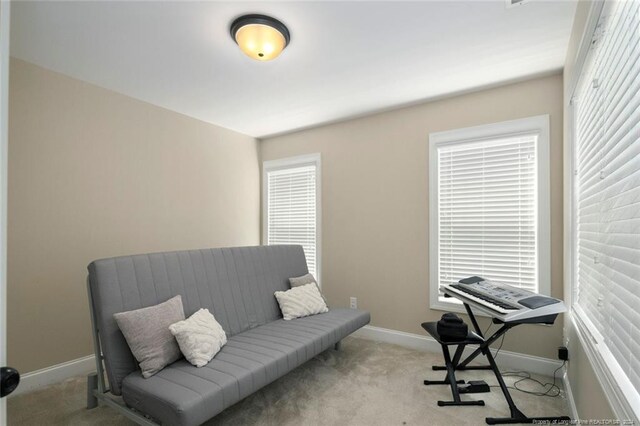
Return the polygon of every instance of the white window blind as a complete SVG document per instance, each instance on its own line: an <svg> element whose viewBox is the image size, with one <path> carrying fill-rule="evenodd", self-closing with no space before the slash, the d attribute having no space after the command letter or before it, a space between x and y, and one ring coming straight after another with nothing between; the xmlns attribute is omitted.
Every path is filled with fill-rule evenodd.
<svg viewBox="0 0 640 426"><path fill-rule="evenodd" d="M575 270L577 314L584 316L598 341L603 342L623 373L619 380L629 380L637 395L640 390L640 107L640 22L638 1L608 1L579 80L573 100L574 122L574 173L576 241L575 252Z"/></svg>
<svg viewBox="0 0 640 426"><path fill-rule="evenodd" d="M438 162L438 203L439 285L449 284L469 276L478 275L537 292L537 201L536 134L442 145L437 148Z"/></svg>
<svg viewBox="0 0 640 426"><path fill-rule="evenodd" d="M303 246L309 271L318 280L317 255L317 163L307 164L301 165L294 164L287 167L270 170L266 170L266 240L267 245L282 244L297 244Z"/></svg>

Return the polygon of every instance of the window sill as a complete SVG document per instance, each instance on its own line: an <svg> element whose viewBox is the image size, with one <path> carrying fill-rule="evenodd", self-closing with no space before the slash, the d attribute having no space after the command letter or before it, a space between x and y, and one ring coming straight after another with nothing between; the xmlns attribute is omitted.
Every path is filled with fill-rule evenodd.
<svg viewBox="0 0 640 426"><path fill-rule="evenodd" d="M593 331L593 326L587 316L581 308L574 306L569 313L575 331L594 371L613 410L617 417L622 420L630 420L637 424L640 420L640 394L633 386L622 369L604 343L599 333Z"/></svg>

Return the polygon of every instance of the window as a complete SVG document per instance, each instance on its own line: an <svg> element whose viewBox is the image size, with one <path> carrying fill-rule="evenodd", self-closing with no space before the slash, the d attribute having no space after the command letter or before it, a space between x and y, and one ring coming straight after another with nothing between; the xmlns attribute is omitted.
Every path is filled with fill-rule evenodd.
<svg viewBox="0 0 640 426"><path fill-rule="evenodd" d="M263 198L264 202L263 219L263 243L268 245L283 244L295 244L303 246L309 271L320 282L320 154L311 155L263 162Z"/></svg>
<svg viewBox="0 0 640 426"><path fill-rule="evenodd" d="M623 419L640 419L640 288L640 1L609 1L595 16L597 23L586 38L584 63L577 69L577 83L571 98L572 127L572 213L570 226L573 238L571 250L572 314L578 334L586 338L585 349L608 394L614 410Z"/></svg>
<svg viewBox="0 0 640 426"><path fill-rule="evenodd" d="M440 287L470 276L477 275L543 294L550 294L549 262L549 175L548 166L549 116L541 116L477 127L430 134L430 192L431 308L460 310L459 302L443 298Z"/></svg>

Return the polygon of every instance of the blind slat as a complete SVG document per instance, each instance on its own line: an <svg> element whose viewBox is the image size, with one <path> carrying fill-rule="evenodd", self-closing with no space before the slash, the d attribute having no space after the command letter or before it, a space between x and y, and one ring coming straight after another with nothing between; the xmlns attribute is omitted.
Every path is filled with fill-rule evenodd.
<svg viewBox="0 0 640 426"><path fill-rule="evenodd" d="M316 165L305 165L267 171L266 175L267 183L266 217L267 229L267 244L298 244L303 246L309 272L317 278L316 264L317 254L316 242L317 238L316 197L316 178L317 174Z"/></svg>
<svg viewBox="0 0 640 426"><path fill-rule="evenodd" d="M588 55L577 86L574 122L575 133L574 162L578 166L575 178L576 198L576 272L577 302L590 317L599 334L605 337L605 344L624 371L631 372L633 366L640 365L640 352L633 337L640 333L640 315L636 314L640 298L640 31L639 2L618 1L612 0L609 13L601 18L601 35ZM630 374L628 379L639 393L640 389L639 376Z"/></svg>
<svg viewBox="0 0 640 426"><path fill-rule="evenodd" d="M537 291L537 240L536 229L537 209L536 190L537 168L537 135L533 134L493 140L483 140L438 146L436 151L438 158L438 209L439 285L448 284L470 275L481 275L533 291Z"/></svg>

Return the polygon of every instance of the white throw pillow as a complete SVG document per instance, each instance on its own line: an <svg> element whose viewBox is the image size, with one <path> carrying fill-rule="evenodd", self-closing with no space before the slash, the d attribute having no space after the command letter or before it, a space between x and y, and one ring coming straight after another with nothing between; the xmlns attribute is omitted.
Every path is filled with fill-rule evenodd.
<svg viewBox="0 0 640 426"><path fill-rule="evenodd" d="M328 312L328 308L321 295L315 283L312 283L296 287L286 291L277 291L274 293L283 315L285 321L297 318L321 313Z"/></svg>
<svg viewBox="0 0 640 426"><path fill-rule="evenodd" d="M295 277L289 278L291 288L297 287L311 283L315 283L325 303L328 308L328 304L326 298L322 293L315 279L312 274L309 273L299 277Z"/></svg>
<svg viewBox="0 0 640 426"><path fill-rule="evenodd" d="M222 327L215 319L208 309L200 309L187 319L170 325L169 329L176 339L182 353L189 362L197 367L201 367L207 364L220 350L227 341L226 335Z"/></svg>

